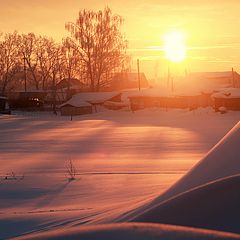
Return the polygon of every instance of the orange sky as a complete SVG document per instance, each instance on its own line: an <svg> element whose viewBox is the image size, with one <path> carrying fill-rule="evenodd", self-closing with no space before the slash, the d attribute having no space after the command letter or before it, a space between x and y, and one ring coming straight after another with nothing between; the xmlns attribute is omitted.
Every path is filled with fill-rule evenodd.
<svg viewBox="0 0 240 240"><path fill-rule="evenodd" d="M163 77L166 73L166 60L162 51L163 43L163 35L172 30L183 31L187 36L186 41L188 49L186 62L182 64L182 68L186 68L190 71L205 71L228 70L233 67L240 72L240 67L238 63L240 59L240 0L203 0L199 1L187 0L107 0L103 1L99 0L71 0L67 1L59 0L9 0L7 1L1 0L0 17L0 31L5 32L10 32L14 30L21 32L33 32L50 36L60 40L66 33L64 26L66 21L75 21L78 11L83 8L96 9L101 9L107 5L115 12L124 17L125 21L123 31L129 41L129 52L133 57L133 62L135 66L135 59L140 58L142 72L144 70L150 79L156 75Z"/></svg>

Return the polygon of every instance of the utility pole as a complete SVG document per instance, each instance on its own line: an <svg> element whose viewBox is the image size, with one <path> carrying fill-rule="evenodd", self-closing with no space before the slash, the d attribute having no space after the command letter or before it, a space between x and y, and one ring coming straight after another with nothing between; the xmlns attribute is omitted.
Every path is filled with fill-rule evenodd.
<svg viewBox="0 0 240 240"><path fill-rule="evenodd" d="M137 63L138 77L138 82L139 92L141 90L141 86L140 77L140 72L139 63L139 59L137 59Z"/></svg>
<svg viewBox="0 0 240 240"><path fill-rule="evenodd" d="M27 83L26 70L26 64L25 60L26 62L25 58L26 57L23 58L24 62L24 89L26 93L27 89Z"/></svg>
<svg viewBox="0 0 240 240"><path fill-rule="evenodd" d="M171 75L169 63L168 64L168 69L167 82L167 87L169 88L170 81Z"/></svg>
<svg viewBox="0 0 240 240"><path fill-rule="evenodd" d="M234 73L234 69L232 67L232 84L234 88L235 86L235 80Z"/></svg>

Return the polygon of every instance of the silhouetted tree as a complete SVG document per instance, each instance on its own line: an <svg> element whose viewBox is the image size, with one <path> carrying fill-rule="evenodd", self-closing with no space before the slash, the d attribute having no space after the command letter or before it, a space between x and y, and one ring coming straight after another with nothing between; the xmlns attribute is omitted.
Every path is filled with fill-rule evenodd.
<svg viewBox="0 0 240 240"><path fill-rule="evenodd" d="M0 41L0 76L1 90L1 94L4 95L6 90L7 86L13 78L15 74L19 71L19 67L18 48L18 43L19 37L16 31L15 33L10 33L2 35L2 39Z"/></svg>
<svg viewBox="0 0 240 240"><path fill-rule="evenodd" d="M40 88L40 84L41 80L38 76L38 71L37 73L39 60L37 52L37 39L36 35L32 33L27 33L29 34L24 34L21 36L20 49L20 53L22 54L22 58L23 64L26 64L27 68L27 70L30 74L32 78L32 80L37 90Z"/></svg>
<svg viewBox="0 0 240 240"><path fill-rule="evenodd" d="M75 47L73 47L73 44L70 38L65 38L67 39L63 39L61 51L62 54L61 59L61 71L63 78L68 79L68 95L70 91L70 80L75 77L78 73L81 67L81 60L79 56L79 53ZM66 97L70 97L69 95Z"/></svg>
<svg viewBox="0 0 240 240"><path fill-rule="evenodd" d="M91 91L99 91L100 87L107 80L106 76L117 68L121 68L124 55L127 44L120 30L123 20L119 15L113 15L109 7L106 7L103 11L101 10L97 12L90 10L81 10L75 23L66 23L66 28L71 34L71 47L78 51L79 56L83 65L82 70L86 69L87 76L90 80Z"/></svg>
<svg viewBox="0 0 240 240"><path fill-rule="evenodd" d="M56 63L55 61L56 55L56 44L52 39L45 37L39 36L36 40L36 49L35 49L38 60L38 71L41 77L41 82L42 88L43 90L48 89L51 85L51 74Z"/></svg>

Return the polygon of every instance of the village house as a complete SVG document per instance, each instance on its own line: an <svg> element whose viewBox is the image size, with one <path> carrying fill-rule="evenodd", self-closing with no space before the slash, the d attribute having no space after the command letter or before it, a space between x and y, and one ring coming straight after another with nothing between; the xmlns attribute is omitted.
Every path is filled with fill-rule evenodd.
<svg viewBox="0 0 240 240"><path fill-rule="evenodd" d="M94 110L96 113L98 105L99 106L103 106L105 102L121 102L121 93L117 92L89 92L87 93L79 93L73 96L72 97L71 99L64 103L59 106L60 111L62 116L63 115L67 115L71 116L74 115L91 114Z"/></svg>
<svg viewBox="0 0 240 240"><path fill-rule="evenodd" d="M130 103L130 107L132 111L138 110L140 109L156 107L163 108L178 108L182 109L187 108L191 110L193 110L200 107L206 107L211 105L212 104L211 95L210 93L203 93L198 92L189 94L188 93L176 94L169 93L165 92L166 93L159 91L159 92L155 89L146 89L148 90L140 91L138 92L128 96Z"/></svg>

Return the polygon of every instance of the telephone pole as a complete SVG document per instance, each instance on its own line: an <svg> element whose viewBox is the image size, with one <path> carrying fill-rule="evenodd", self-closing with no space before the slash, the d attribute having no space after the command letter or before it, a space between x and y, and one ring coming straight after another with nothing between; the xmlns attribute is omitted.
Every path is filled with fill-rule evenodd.
<svg viewBox="0 0 240 240"><path fill-rule="evenodd" d="M140 70L139 63L139 59L137 59L137 63L138 77L138 82L139 92L141 90L141 86L140 75Z"/></svg>
<svg viewBox="0 0 240 240"><path fill-rule="evenodd" d="M25 57L23 58L24 62L24 87L25 93L27 90L27 82L26 69L26 61Z"/></svg>
<svg viewBox="0 0 240 240"><path fill-rule="evenodd" d="M234 73L234 69L232 67L232 84L234 88L235 86L235 80Z"/></svg>

